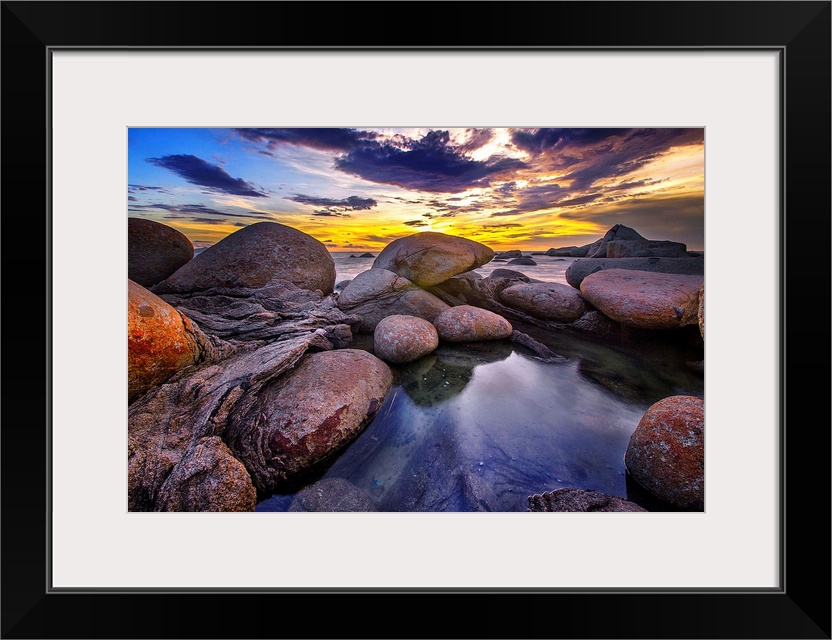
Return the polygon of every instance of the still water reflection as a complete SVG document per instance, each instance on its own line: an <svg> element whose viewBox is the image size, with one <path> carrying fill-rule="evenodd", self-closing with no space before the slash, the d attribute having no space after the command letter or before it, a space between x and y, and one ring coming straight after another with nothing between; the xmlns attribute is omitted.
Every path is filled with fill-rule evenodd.
<svg viewBox="0 0 832 640"><path fill-rule="evenodd" d="M689 365L690 356L683 348L648 344L635 355L570 336L554 336L546 344L566 358L561 362L543 362L509 341L443 346L417 363L395 367L395 383L374 420L345 450L302 484L286 488L256 505L258 511L314 510L445 511L526 511L528 495L565 487L592 489L637 501L652 510L657 505L629 487L623 461L629 438L645 410L655 401L672 394L703 395L702 370Z"/></svg>

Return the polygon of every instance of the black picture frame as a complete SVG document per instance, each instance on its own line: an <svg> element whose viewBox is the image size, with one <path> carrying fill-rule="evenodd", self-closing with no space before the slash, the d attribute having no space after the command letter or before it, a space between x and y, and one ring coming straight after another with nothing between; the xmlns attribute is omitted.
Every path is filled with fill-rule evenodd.
<svg viewBox="0 0 832 640"><path fill-rule="evenodd" d="M3 638L483 637L530 638L830 638L830 504L829 323L830 301L830 2L408 2L396 3L397 11L414 17L410 25L393 26L389 4L356 2L2 2L2 273L3 321L1 475L2 541L0 621ZM750 50L779 50L782 77L781 178L781 441L781 588L773 590L683 590L679 591L579 590L562 592L493 590L482 591L382 590L286 592L211 590L204 592L54 592L48 585L50 384L49 193L50 51L63 48L343 47L348 48L556 48ZM536 550L518 548L518 562L534 562ZM739 259L753 259L753 248L741 247Z"/></svg>

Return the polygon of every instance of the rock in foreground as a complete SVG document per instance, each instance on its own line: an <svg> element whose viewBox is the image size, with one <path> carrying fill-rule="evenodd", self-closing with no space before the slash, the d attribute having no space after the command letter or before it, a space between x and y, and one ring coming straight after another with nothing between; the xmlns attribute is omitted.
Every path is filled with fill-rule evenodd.
<svg viewBox="0 0 832 640"><path fill-rule="evenodd" d="M291 227L271 222L260 222L246 227L230 235L204 251L154 288L154 293L188 293L217 288L262 288L281 280L287 281L300 288L312 291L319 290L325 295L332 293L335 281L334 261L323 244L311 236Z"/></svg>
<svg viewBox="0 0 832 640"><path fill-rule="evenodd" d="M155 510L159 511L214 512L245 512L254 511L256 503L256 493L250 477L243 464L235 458L219 437L214 436L200 439L194 448L187 453L161 487Z"/></svg>
<svg viewBox="0 0 832 640"><path fill-rule="evenodd" d="M564 488L541 494L530 496L528 500L529 507L527 511L534 512L646 512L647 510L636 504L618 497L591 490Z"/></svg>
<svg viewBox="0 0 832 640"><path fill-rule="evenodd" d="M704 400L693 396L672 396L656 403L647 410L631 437L625 456L625 464L629 472L636 481L653 494L674 505L690 511L702 511L704 507Z"/></svg>
<svg viewBox="0 0 832 640"><path fill-rule="evenodd" d="M481 266L492 260L494 256L493 250L483 244L464 238L433 232L423 232L396 240L387 245L373 263L373 267L385 269L405 278L422 287L438 284L454 276Z"/></svg>
<svg viewBox="0 0 832 640"><path fill-rule="evenodd" d="M294 512L377 512L376 504L368 495L344 478L335 477L323 479L308 486L297 493L288 511Z"/></svg>
<svg viewBox="0 0 832 640"><path fill-rule="evenodd" d="M432 352L438 347L439 337L436 329L432 323L424 319L412 316L394 315L385 318L379 322L374 331L374 349L376 356L388 362L395 363L405 363L414 361Z"/></svg>
<svg viewBox="0 0 832 640"><path fill-rule="evenodd" d="M510 323L502 316L482 308L465 305L461 305L450 308L435 318L434 323L440 338L452 342L462 342L503 339L511 336L513 329Z"/></svg>
<svg viewBox="0 0 832 640"><path fill-rule="evenodd" d="M374 416L392 385L392 373L386 364L366 351L344 349L307 355L289 377L274 380L261 389L245 411L239 411L230 416L225 438L235 456L245 464L258 491L264 493L274 490L278 483L328 457L356 436Z"/></svg>
<svg viewBox="0 0 832 640"><path fill-rule="evenodd" d="M128 280L128 402L132 402L150 389L165 381L182 368L193 364L200 359L201 352L194 326L190 320L164 301L135 282Z"/></svg>
<svg viewBox="0 0 832 640"><path fill-rule="evenodd" d="M144 287L155 285L171 275L194 257L194 248L191 242L185 235L173 228L153 220L137 218L128 218L128 278Z"/></svg>
<svg viewBox="0 0 832 640"><path fill-rule="evenodd" d="M591 274L582 281L580 291L585 299L608 317L626 326L648 329L671 329L698 323L699 290L703 283L703 276L655 273L614 269Z"/></svg>

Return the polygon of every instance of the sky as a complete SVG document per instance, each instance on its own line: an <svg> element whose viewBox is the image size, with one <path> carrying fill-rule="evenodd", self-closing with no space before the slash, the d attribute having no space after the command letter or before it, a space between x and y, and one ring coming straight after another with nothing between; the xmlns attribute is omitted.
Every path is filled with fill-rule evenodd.
<svg viewBox="0 0 832 640"><path fill-rule="evenodd" d="M380 250L391 241L417 232L434 231L477 240L497 251L516 249L530 251L584 244L595 241L617 222L632 227L648 239L684 242L690 251L704 249L704 129L672 128L533 128L384 129L380 128L131 128L128 133L128 215L156 220L183 232L197 248L210 246L238 229L260 221L273 221L299 229L324 243L330 251Z"/></svg>

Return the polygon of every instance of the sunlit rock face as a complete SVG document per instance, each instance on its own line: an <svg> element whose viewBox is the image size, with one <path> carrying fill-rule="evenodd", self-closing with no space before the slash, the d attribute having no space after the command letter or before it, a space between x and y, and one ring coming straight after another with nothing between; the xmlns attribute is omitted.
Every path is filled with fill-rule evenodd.
<svg viewBox="0 0 832 640"><path fill-rule="evenodd" d="M483 244L464 238L433 232L423 232L396 240L387 245L373 263L373 267L389 270L405 278L422 287L438 284L456 275L469 271L489 262L494 258L494 251Z"/></svg>

